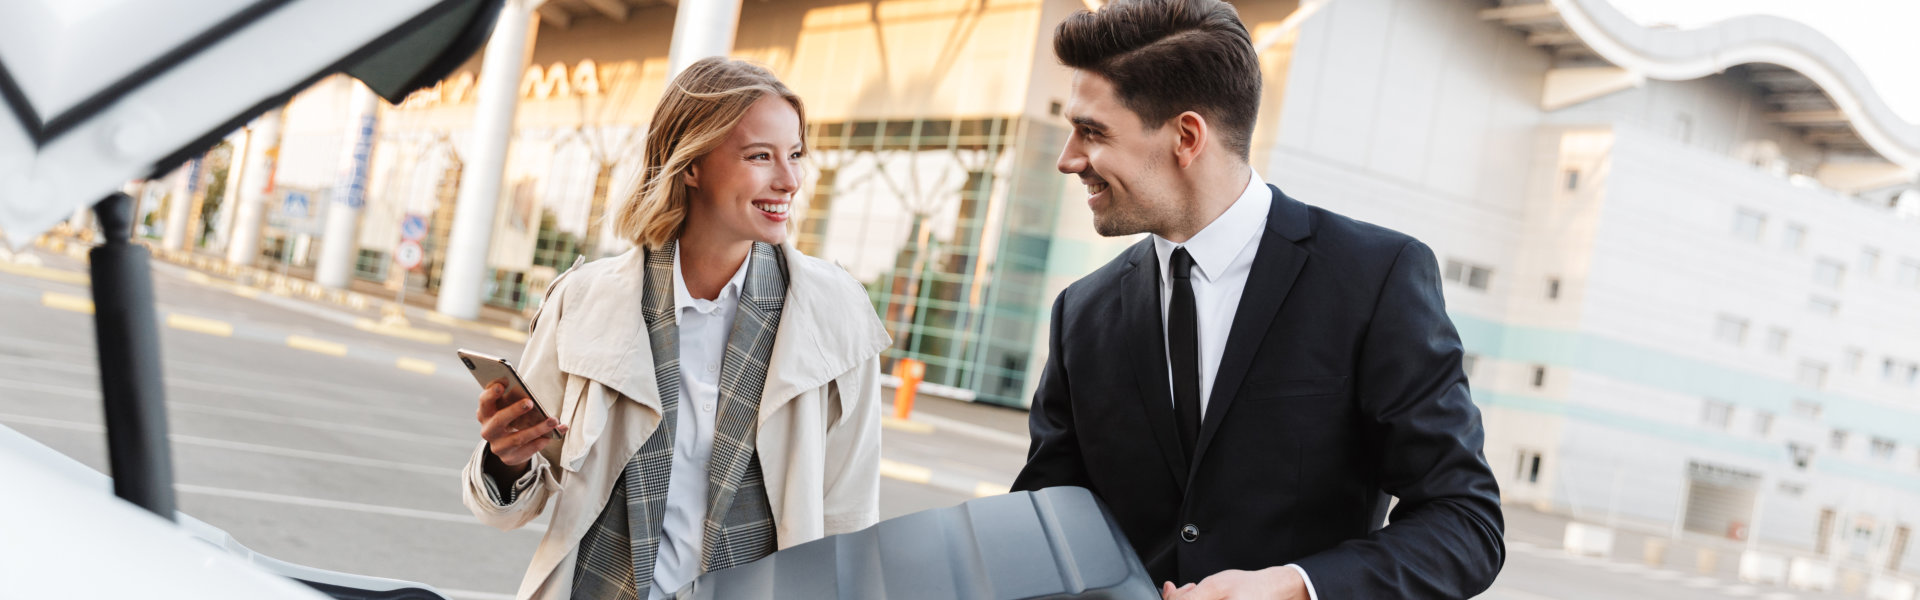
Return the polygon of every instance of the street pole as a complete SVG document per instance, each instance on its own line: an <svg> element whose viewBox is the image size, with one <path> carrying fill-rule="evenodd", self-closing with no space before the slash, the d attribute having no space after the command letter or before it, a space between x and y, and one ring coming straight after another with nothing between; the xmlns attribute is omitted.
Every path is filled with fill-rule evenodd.
<svg viewBox="0 0 1920 600"><path fill-rule="evenodd" d="M133 199L124 193L114 193L94 207L104 240L89 252L95 311L95 328L111 469L116 495L172 521L175 507L155 306L149 253L144 247L130 243Z"/></svg>

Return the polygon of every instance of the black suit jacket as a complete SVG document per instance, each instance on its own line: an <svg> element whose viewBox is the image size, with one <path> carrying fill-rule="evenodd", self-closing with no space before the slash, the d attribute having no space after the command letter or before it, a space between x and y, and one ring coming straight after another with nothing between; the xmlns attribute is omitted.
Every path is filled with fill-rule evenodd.
<svg viewBox="0 0 1920 600"><path fill-rule="evenodd" d="M1029 460L1012 487L1017 491L1069 485L1089 488L1105 502L1155 579L1183 585L1227 569L1254 570L1294 563L1306 570L1320 598L1464 598L1486 590L1503 564L1502 519L1495 480L1482 454L1483 428L1461 367L1462 345L1445 309L1435 259L1429 248L1409 236L1303 204L1272 188L1272 207L1219 366L1193 461L1184 460L1177 437L1158 297L1158 266L1150 237L1062 292L1053 307L1048 358L1031 408ZM1386 527L1390 494L1400 499ZM1198 532L1190 542L1181 533L1189 524Z"/></svg>

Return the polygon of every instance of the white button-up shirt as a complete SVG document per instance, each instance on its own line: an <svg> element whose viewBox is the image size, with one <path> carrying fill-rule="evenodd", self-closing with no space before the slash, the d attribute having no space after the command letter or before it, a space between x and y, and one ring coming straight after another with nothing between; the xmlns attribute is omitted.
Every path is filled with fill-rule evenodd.
<svg viewBox="0 0 1920 600"><path fill-rule="evenodd" d="M1186 248L1194 263L1191 278L1195 301L1200 369L1200 409L1204 419L1225 346L1271 211L1272 194L1261 177L1250 169L1249 181L1241 194L1227 210L1184 243L1176 244L1157 235L1152 235L1160 276L1160 298L1164 345L1173 284L1169 265L1171 253L1177 248ZM1304 580L1311 600L1319 600L1309 575L1300 566L1289 564ZM1172 390L1171 357L1168 361L1168 383Z"/></svg>
<svg viewBox="0 0 1920 600"><path fill-rule="evenodd" d="M1186 248L1194 263L1191 278L1195 302L1200 363L1200 414L1205 415L1221 358L1270 210L1271 194L1260 176L1250 171L1249 182L1239 197L1227 210L1184 243L1177 244L1153 234L1160 275L1160 298L1164 345L1173 285L1169 264L1171 253L1178 248ZM1168 375L1170 390L1173 383L1170 357Z"/></svg>
<svg viewBox="0 0 1920 600"><path fill-rule="evenodd" d="M649 600L661 600L699 575L709 483L708 475L717 412L719 373L750 259L744 261L714 301L694 298L685 286L680 259L676 251L674 262L674 299L678 335L680 376L672 465L661 540L658 548Z"/></svg>

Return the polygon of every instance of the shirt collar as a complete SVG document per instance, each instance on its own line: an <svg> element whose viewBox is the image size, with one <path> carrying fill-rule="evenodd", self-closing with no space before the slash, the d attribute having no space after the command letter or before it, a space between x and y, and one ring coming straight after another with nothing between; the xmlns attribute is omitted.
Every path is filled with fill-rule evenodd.
<svg viewBox="0 0 1920 600"><path fill-rule="evenodd" d="M1249 182L1241 194L1228 209L1185 243L1177 244L1156 235L1152 235L1158 260L1164 274L1172 251L1185 246L1201 275L1209 280L1223 273L1228 265L1265 227L1271 207L1271 194L1262 178L1250 168Z"/></svg>
<svg viewBox="0 0 1920 600"><path fill-rule="evenodd" d="M691 308L702 313L710 314L716 309L719 302L737 298L752 258L751 251L714 301L703 300L693 297L685 284L679 252L677 248L674 254L674 270L673 287L676 310L681 310Z"/></svg>

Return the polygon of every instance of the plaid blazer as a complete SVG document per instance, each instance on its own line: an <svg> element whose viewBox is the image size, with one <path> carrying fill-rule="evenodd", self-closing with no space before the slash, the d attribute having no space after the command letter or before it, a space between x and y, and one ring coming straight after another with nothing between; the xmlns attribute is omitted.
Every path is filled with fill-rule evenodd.
<svg viewBox="0 0 1920 600"><path fill-rule="evenodd" d="M786 294L786 267L782 253L772 245L755 243L749 258L748 269L722 359L715 432L709 466L709 489L702 538L701 572L730 567L762 558L776 550L775 527L755 447L759 405ZM604 510L582 538L574 578L572 598L636 600L648 596L662 528L670 477L680 381L677 324L672 290L675 243L645 255L646 280L642 304L663 411L661 426L627 463Z"/></svg>

